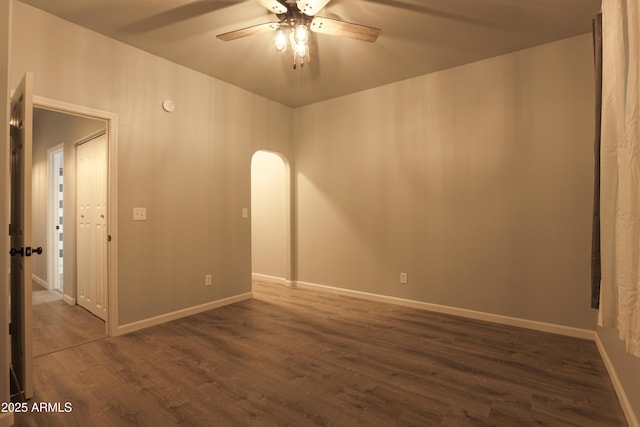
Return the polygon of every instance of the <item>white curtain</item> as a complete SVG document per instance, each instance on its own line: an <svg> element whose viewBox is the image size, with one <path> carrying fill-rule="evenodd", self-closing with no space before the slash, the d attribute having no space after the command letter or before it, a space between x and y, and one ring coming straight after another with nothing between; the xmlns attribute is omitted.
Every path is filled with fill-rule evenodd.
<svg viewBox="0 0 640 427"><path fill-rule="evenodd" d="M602 275L599 318L600 326L618 328L620 338L626 343L627 351L640 357L640 116L639 94L640 64L640 17L639 0L602 0L603 28L603 78L602 101L601 168L601 233Z"/></svg>

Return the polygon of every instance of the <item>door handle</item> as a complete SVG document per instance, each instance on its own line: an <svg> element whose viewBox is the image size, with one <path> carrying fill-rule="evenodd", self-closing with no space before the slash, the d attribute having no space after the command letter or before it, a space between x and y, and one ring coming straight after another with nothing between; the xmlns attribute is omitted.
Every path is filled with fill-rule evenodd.
<svg viewBox="0 0 640 427"><path fill-rule="evenodd" d="M42 247L35 248L27 247L26 246L24 254L26 257L30 257L33 254L42 254L43 250Z"/></svg>
<svg viewBox="0 0 640 427"><path fill-rule="evenodd" d="M11 249L9 252L10 254L10 256L15 256L19 254L19 255L24 256L24 249L22 246L20 249L12 248Z"/></svg>
<svg viewBox="0 0 640 427"><path fill-rule="evenodd" d="M28 248L21 247L20 249L12 248L9 252L11 256L15 256L18 255L30 257L33 254L37 254L39 255L43 253L43 249L40 245L40 247L32 249L31 247L26 247Z"/></svg>

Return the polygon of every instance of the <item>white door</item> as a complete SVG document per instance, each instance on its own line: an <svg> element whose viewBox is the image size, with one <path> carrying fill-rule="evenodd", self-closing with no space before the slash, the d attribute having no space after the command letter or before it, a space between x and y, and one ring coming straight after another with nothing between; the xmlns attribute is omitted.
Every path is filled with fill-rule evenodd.
<svg viewBox="0 0 640 427"><path fill-rule="evenodd" d="M31 240L31 185L32 153L32 99L33 77L32 73L26 73L11 99L10 136L10 185L11 189L10 212L11 268L10 285L11 319L10 327L11 341L11 364L25 398L31 398L33 394L31 318L32 274L31 257L32 253Z"/></svg>
<svg viewBox="0 0 640 427"><path fill-rule="evenodd" d="M77 303L105 321L107 317L107 204L107 138L106 134L78 145L76 151L77 166L76 175L77 201L76 199L77 243Z"/></svg>

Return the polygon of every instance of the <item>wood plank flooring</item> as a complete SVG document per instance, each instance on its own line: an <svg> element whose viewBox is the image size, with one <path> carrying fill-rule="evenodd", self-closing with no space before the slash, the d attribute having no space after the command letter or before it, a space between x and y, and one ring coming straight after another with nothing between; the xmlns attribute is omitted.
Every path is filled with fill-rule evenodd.
<svg viewBox="0 0 640 427"><path fill-rule="evenodd" d="M90 313L78 305L69 305L62 300L62 296L59 292L46 289L34 282L32 296L32 313L33 353L35 357L105 337L106 335L105 322Z"/></svg>
<svg viewBox="0 0 640 427"><path fill-rule="evenodd" d="M625 426L625 419L607 374L593 342L396 306L256 282L253 299L115 338L107 338L35 358L35 402L70 402L73 412L17 414L17 425L24 426L347 426Z"/></svg>

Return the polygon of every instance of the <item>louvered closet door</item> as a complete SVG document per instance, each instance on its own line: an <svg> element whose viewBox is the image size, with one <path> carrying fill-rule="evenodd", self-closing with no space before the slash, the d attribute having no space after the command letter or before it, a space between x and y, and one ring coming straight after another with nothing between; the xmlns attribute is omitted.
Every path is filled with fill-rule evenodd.
<svg viewBox="0 0 640 427"><path fill-rule="evenodd" d="M102 319L106 321L107 309L107 157L107 135L103 135L76 146L77 170L76 216L77 224L77 303Z"/></svg>

